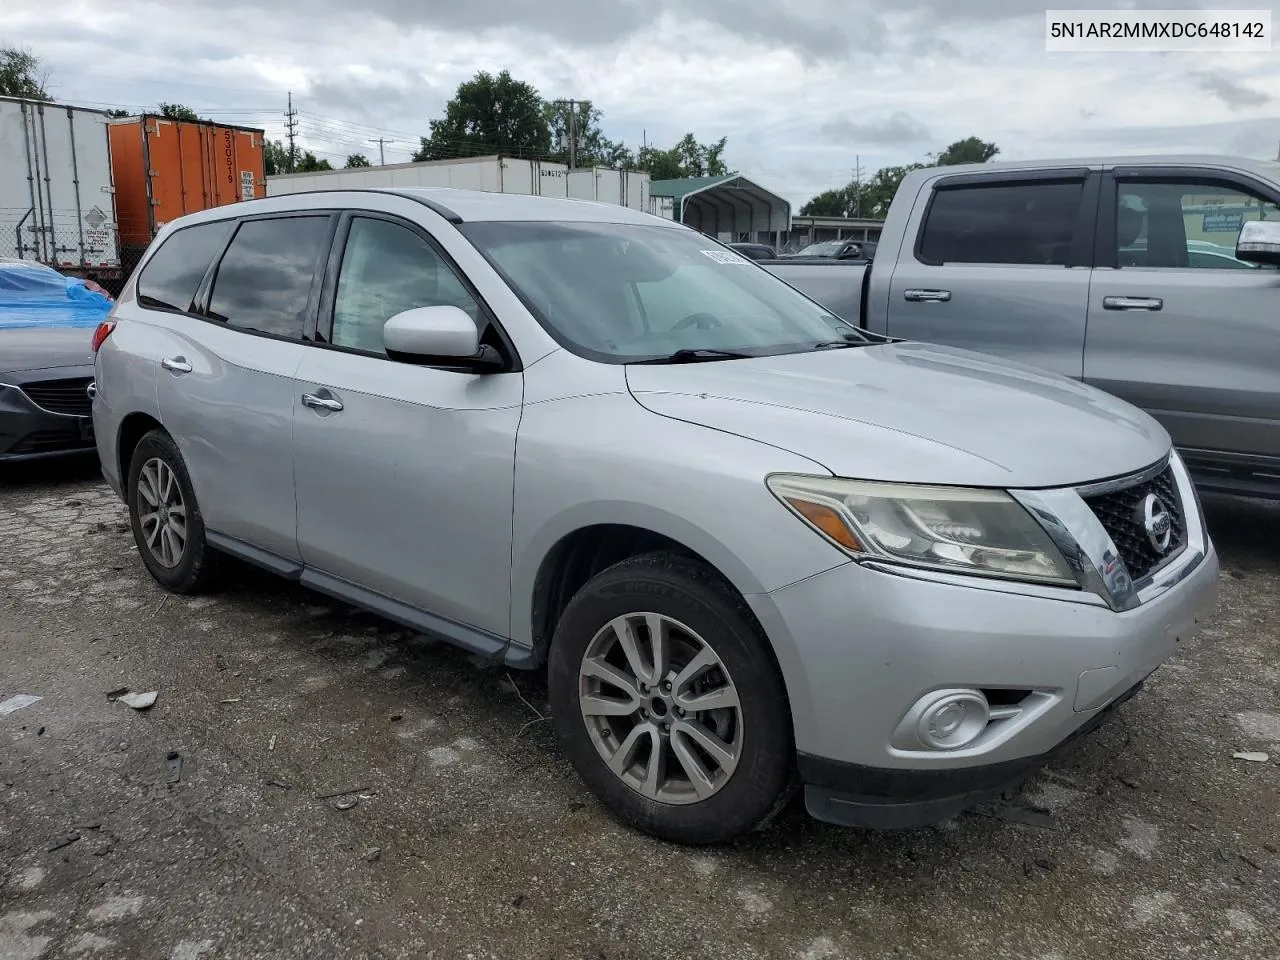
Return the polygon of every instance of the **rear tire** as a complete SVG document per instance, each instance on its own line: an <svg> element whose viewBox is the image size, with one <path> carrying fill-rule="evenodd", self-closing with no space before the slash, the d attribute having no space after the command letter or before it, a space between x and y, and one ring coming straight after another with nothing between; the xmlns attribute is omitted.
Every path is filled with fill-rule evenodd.
<svg viewBox="0 0 1280 960"><path fill-rule="evenodd" d="M203 520L183 458L173 439L164 430L156 429L143 436L132 453L127 482L127 498L132 529L139 554L149 573L163 588L178 594L197 593L209 588L214 582L218 567L218 556L206 541Z"/></svg>
<svg viewBox="0 0 1280 960"><path fill-rule="evenodd" d="M794 783L794 746L785 688L766 641L742 598L707 565L674 555L653 554L627 559L597 574L571 600L557 626L549 653L549 695L561 747L595 795L624 822L665 840L694 845L724 843L767 823L783 806ZM660 651L654 652L653 636L660 637Z"/></svg>

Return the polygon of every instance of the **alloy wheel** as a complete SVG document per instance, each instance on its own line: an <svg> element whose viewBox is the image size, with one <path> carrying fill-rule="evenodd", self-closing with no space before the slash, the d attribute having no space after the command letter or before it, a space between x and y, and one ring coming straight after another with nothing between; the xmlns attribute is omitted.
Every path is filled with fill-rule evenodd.
<svg viewBox="0 0 1280 960"><path fill-rule="evenodd" d="M692 804L708 799L730 780L743 752L743 720L738 691L719 656L697 633L678 621L657 613L635 613L615 618L596 634L586 649L579 671L579 706L592 743L613 774L647 799L670 804Z"/></svg>
<svg viewBox="0 0 1280 960"><path fill-rule="evenodd" d="M174 568L181 562L187 541L187 511L180 484L171 466L161 458L151 458L145 462L138 477L136 504L142 536L148 550L156 561L166 568Z"/></svg>

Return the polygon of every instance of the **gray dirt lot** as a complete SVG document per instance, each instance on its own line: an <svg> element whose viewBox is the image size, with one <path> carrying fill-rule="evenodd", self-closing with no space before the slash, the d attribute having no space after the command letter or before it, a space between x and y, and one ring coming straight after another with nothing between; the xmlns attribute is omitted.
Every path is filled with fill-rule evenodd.
<svg viewBox="0 0 1280 960"><path fill-rule="evenodd" d="M616 825L589 796L556 750L539 679L506 671L254 571L238 572L224 592L195 600L164 596L138 563L120 506L86 463L0 477L0 698L29 693L43 700L0 718L0 959L336 957L475 958L914 958L1056 960L1075 958L1277 958L1280 945L1280 507L1217 499L1207 505L1224 564L1219 610L1206 632L1155 675L1146 689L1075 753L1036 779L1015 809L1049 811L1039 826L971 814L943 827L896 833L855 832L821 825L793 808L768 830L728 849L692 850L664 845ZM138 714L104 694L118 687L160 691L154 709ZM359 805L343 810L316 795L359 787ZM181 783L165 784L169 751L183 757ZM1238 750L1268 751L1266 764L1232 759Z"/></svg>

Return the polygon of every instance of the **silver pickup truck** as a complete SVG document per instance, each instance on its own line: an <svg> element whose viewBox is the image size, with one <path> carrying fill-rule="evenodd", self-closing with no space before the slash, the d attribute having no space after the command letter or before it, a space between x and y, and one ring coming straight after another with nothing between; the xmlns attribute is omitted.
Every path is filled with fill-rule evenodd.
<svg viewBox="0 0 1280 960"><path fill-rule="evenodd" d="M769 261L761 265L844 318L878 334L974 349L1082 380L1146 409L1167 428L1202 489L1280 498L1280 163L1221 157L1161 156L988 164L924 169L905 177L889 210L874 263Z"/></svg>

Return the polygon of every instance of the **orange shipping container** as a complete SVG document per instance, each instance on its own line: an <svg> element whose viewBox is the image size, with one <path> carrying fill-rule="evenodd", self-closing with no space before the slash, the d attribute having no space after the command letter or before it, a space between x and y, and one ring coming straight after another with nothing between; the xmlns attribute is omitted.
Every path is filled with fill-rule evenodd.
<svg viewBox="0 0 1280 960"><path fill-rule="evenodd" d="M183 121L152 115L113 120L109 126L112 168L116 194L116 208L121 244L127 247L145 247L163 225L185 214L235 202L265 197L264 130L222 125L207 121Z"/></svg>

